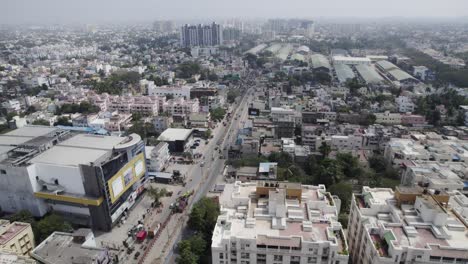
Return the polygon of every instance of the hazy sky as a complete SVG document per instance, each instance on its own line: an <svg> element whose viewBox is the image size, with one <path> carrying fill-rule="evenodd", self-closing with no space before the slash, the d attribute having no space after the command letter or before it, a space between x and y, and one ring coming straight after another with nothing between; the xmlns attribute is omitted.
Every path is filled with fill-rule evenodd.
<svg viewBox="0 0 468 264"><path fill-rule="evenodd" d="M163 19L190 19L231 17L252 18L290 17L307 18L330 17L392 17L396 16L411 17L451 17L468 16L468 0L0 0L0 23L14 24L19 23L34 23L43 22L48 23L79 22L83 23L135 21Z"/></svg>

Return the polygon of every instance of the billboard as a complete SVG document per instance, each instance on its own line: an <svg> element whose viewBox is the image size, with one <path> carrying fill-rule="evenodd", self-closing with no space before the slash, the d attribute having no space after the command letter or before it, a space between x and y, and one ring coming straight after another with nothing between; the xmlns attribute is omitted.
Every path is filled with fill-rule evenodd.
<svg viewBox="0 0 468 264"><path fill-rule="evenodd" d="M130 161L112 177L108 181L108 185L110 196L111 202L113 203L126 191L137 181L143 176L146 170L144 157L143 153L141 153L135 157Z"/></svg>
<svg viewBox="0 0 468 264"><path fill-rule="evenodd" d="M248 108L248 114L251 116L259 116L260 114L260 110L256 108Z"/></svg>

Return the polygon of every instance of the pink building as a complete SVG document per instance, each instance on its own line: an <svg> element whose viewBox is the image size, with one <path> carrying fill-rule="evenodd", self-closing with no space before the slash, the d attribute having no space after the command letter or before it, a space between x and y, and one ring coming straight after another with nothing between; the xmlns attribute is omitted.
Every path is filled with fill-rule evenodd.
<svg viewBox="0 0 468 264"><path fill-rule="evenodd" d="M167 101L163 106L163 111L168 113L172 115L188 115L192 113L197 113L200 111L200 107L198 99L193 99L187 100L183 98L175 98L177 99L172 99Z"/></svg>
<svg viewBox="0 0 468 264"><path fill-rule="evenodd" d="M402 114L401 117L401 123L404 125L422 125L426 124L426 122L425 117L420 115L406 114Z"/></svg>

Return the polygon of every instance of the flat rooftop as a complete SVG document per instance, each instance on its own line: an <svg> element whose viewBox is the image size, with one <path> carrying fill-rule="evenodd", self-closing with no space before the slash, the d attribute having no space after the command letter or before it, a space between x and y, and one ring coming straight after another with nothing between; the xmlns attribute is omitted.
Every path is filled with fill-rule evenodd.
<svg viewBox="0 0 468 264"><path fill-rule="evenodd" d="M2 135L0 135L0 137L5 136L25 137L34 138L34 137L43 136L53 132L60 129L54 128L56 127L38 126L26 126L11 131Z"/></svg>
<svg viewBox="0 0 468 264"><path fill-rule="evenodd" d="M164 131L161 134L158 138L159 141L186 141L189 137L193 131L194 130L190 129L169 128Z"/></svg>
<svg viewBox="0 0 468 264"><path fill-rule="evenodd" d="M275 181L261 181L255 182L227 184L219 199L223 212L222 216L228 218L225 225L217 224L213 237L213 244L217 245L223 237L232 237L256 239L258 245L294 247L300 247L301 241L320 242L335 241L329 232L341 231L341 226L336 222L337 212L330 195L326 191L324 186L312 186L295 183L279 182L277 187ZM256 195L256 188L270 182L275 184L266 197ZM284 188L298 188L302 190L300 199L286 198L286 192ZM284 206L286 210L285 215L281 217L274 213L270 214L269 210L277 206ZM269 203L274 200L274 204Z"/></svg>
<svg viewBox="0 0 468 264"><path fill-rule="evenodd" d="M29 161L32 163L53 164L67 166L77 166L81 164L88 164L94 162L98 160L109 152L108 150L102 150L83 148L79 148L62 146L58 145L42 153Z"/></svg>
<svg viewBox="0 0 468 264"><path fill-rule="evenodd" d="M0 251L0 264L36 264L38 263L34 260L26 256L17 255L17 254L10 252L4 252Z"/></svg>
<svg viewBox="0 0 468 264"><path fill-rule="evenodd" d="M77 166L81 164L88 164L99 160L110 152L115 147L126 140L126 137L106 136L78 134L45 151L29 161L33 163L54 164L66 166Z"/></svg>
<svg viewBox="0 0 468 264"><path fill-rule="evenodd" d="M468 203L465 202L457 203L451 199L447 207L443 207L430 196L424 195L418 196L422 189L418 187L414 188L400 187L396 190L405 194L413 194L417 195L416 202L420 201L425 205L426 215L424 217L412 203L405 203L400 206L396 203L396 199L391 189L363 187L363 194L355 196L360 203L368 203L369 207L359 206L360 210L364 217L372 223L373 229L384 229L380 231L385 235L390 230L394 238L392 243L396 248L405 247L412 247L418 249L430 249L433 256L441 256L457 258L468 258L468 232L466 226L461 218L455 214L455 211L461 212L468 209ZM370 235L379 237L378 233L373 232L369 229ZM428 210L432 211L432 216L428 218L427 213ZM460 197L466 198L463 194L459 193ZM435 213L439 221L435 222Z"/></svg>
<svg viewBox="0 0 468 264"><path fill-rule="evenodd" d="M39 260L44 260L48 263L61 264L68 264L72 263L77 264L88 264L97 262L97 260L102 259L107 255L105 249L89 247L85 247L81 244L73 241L73 235L69 233L55 232L51 235L31 252L32 257Z"/></svg>
<svg viewBox="0 0 468 264"><path fill-rule="evenodd" d="M4 245L6 244L12 239L29 227L31 225L24 223L15 222L8 226L8 228L1 233L0 234L0 245Z"/></svg>

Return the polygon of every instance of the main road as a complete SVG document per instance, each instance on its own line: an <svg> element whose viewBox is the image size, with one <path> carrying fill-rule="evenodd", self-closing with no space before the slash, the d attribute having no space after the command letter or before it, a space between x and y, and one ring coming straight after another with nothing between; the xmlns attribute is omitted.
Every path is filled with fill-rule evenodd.
<svg viewBox="0 0 468 264"><path fill-rule="evenodd" d="M186 224L190 212L194 204L208 193L213 187L220 176L225 166L225 158L227 158L227 150L231 144L235 142L238 129L244 124L248 117L248 108L253 88L253 78L250 73L245 80L241 82L239 88L242 92L240 101L234 107L229 121L226 121L227 126L224 126L220 123L208 145L205 147L203 160L194 165L187 173L189 181L187 183L184 191L189 191L194 190L194 196L190 200L189 204L183 213L173 215L171 220L163 231L157 242L149 251L143 263L175 263L174 249L186 230ZM219 151L223 152L223 158L220 158L221 155Z"/></svg>

